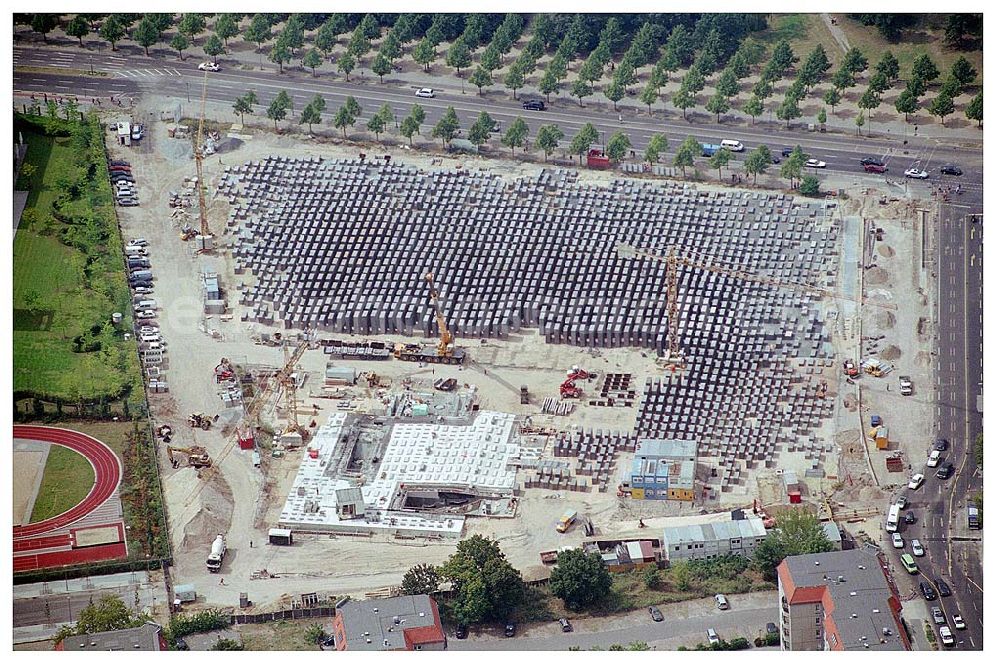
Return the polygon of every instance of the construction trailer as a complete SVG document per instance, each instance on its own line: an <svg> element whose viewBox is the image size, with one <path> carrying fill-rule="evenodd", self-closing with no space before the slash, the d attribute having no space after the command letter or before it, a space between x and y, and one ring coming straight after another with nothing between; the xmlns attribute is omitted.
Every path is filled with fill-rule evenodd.
<svg viewBox="0 0 1000 666"><path fill-rule="evenodd" d="M272 545L289 546L293 544L293 534L291 529L271 528L268 533L268 543Z"/></svg>

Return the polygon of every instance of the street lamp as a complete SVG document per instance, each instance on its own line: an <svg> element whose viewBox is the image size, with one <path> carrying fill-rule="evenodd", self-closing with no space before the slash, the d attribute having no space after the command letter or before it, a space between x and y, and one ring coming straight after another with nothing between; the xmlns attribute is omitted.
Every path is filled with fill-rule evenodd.
<svg viewBox="0 0 1000 666"><path fill-rule="evenodd" d="M185 81L187 93L187 100L190 104L191 99L190 98L190 85L189 81Z"/></svg>

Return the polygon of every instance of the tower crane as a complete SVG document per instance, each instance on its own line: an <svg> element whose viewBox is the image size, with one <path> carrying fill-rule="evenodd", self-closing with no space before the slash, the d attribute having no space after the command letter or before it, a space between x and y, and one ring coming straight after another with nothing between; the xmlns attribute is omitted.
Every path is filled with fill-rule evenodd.
<svg viewBox="0 0 1000 666"><path fill-rule="evenodd" d="M201 108L194 154L196 167L199 213L200 232L196 240L199 252L212 250L212 235L208 226L207 207L205 197L205 188L203 170L204 151L203 142L203 132L207 94L208 70L204 74Z"/></svg>
<svg viewBox="0 0 1000 666"><path fill-rule="evenodd" d="M808 284L782 280L743 269L717 265L706 259L690 255L679 254L674 247L668 247L665 254L658 254L650 250L633 246L626 243L619 243L616 248L618 256L624 258L639 258L663 263L666 267L668 330L668 353L667 362L673 366L684 367L684 359L680 350L678 328L679 328L678 279L679 265L723 275L752 283L763 284L840 300L845 300L888 309L896 309L896 305L863 298L859 299L843 295L834 291Z"/></svg>

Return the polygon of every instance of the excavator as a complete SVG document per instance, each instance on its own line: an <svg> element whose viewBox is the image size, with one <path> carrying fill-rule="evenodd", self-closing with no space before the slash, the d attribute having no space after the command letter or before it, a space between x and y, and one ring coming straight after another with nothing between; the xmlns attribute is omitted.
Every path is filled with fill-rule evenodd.
<svg viewBox="0 0 1000 666"><path fill-rule="evenodd" d="M187 462L188 466L196 468L209 467L212 465L211 459L204 447L195 445L188 447L179 447L167 446L168 457L173 467L177 467L179 463L175 460L174 453L188 454Z"/></svg>
<svg viewBox="0 0 1000 666"><path fill-rule="evenodd" d="M203 430L210 430L213 421L212 418L203 413L197 412L189 415L188 420L189 426L195 428L200 428Z"/></svg>
<svg viewBox="0 0 1000 666"><path fill-rule="evenodd" d="M397 344L394 350L395 359L430 363L463 364L466 358L465 349L453 346L454 337L448 328L447 323L439 302L439 293L434 285L432 273L426 273L425 280L429 286L431 302L434 306L440 338L437 347L423 347L417 344L405 343Z"/></svg>

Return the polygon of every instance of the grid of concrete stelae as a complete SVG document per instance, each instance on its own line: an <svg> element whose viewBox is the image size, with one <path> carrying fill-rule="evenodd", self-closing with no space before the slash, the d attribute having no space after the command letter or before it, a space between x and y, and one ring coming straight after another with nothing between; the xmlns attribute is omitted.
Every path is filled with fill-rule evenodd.
<svg viewBox="0 0 1000 666"><path fill-rule="evenodd" d="M538 328L548 342L590 347L639 346L662 354L667 344L666 286L663 263L619 256L615 248L622 242L662 253L671 247L719 266L738 268L779 280L832 288L836 283L837 226L821 203L803 203L787 195L765 192L704 190L685 184L618 179L606 186L580 183L574 170L544 170L535 177L510 181L485 171L423 170L397 163L273 157L225 169L217 192L232 203L228 223L237 273L252 273L255 282L240 295L250 320L338 333L436 336L436 326L423 275L432 271L451 329L460 338L503 337L524 327ZM724 469L722 485L740 484L747 467L768 461L782 444L820 460L827 447L806 432L832 413L832 400L818 394L813 377L834 363L822 303L809 293L752 282L701 269L681 267L679 283L679 340L688 365L683 375L647 381L641 397L639 415L628 438L591 432L592 439L618 451L639 436L697 439L701 455L717 456Z"/></svg>

